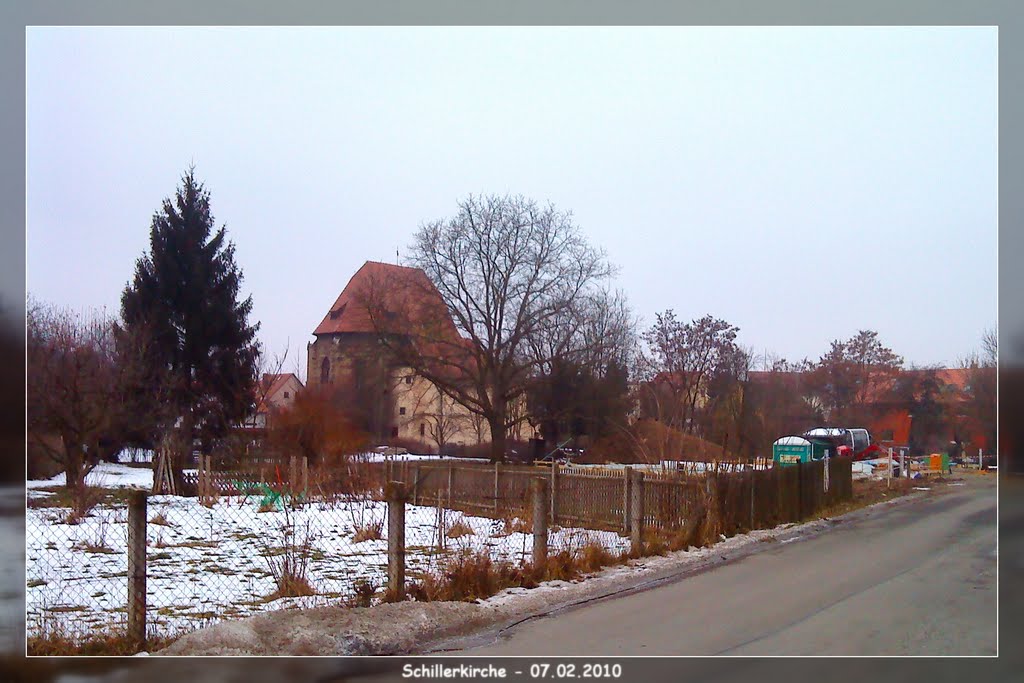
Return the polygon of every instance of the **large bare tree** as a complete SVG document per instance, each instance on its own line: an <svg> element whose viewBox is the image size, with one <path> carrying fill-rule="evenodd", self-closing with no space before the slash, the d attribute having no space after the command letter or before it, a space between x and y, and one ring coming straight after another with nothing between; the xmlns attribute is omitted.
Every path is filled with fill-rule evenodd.
<svg viewBox="0 0 1024 683"><path fill-rule="evenodd" d="M27 398L28 436L34 450L48 456L66 472L66 487L75 489L82 485L89 472L120 443L130 417L126 397L131 381L130 368L119 362L115 346L113 321L101 312L82 313L30 300L27 312Z"/></svg>
<svg viewBox="0 0 1024 683"><path fill-rule="evenodd" d="M594 331L595 312L612 308L606 286L613 270L603 252L589 245L568 213L520 196L472 196L459 203L455 216L423 225L415 235L408 264L424 273L427 278L401 277L390 283L381 283L367 298L375 327L399 360L488 424L493 461L505 460L507 434L525 415L519 408L531 378L557 355L594 356L610 339Z"/></svg>

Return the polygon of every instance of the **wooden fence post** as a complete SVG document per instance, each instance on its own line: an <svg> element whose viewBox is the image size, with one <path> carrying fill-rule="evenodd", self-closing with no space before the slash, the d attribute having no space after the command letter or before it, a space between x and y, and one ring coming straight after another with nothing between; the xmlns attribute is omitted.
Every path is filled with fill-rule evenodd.
<svg viewBox="0 0 1024 683"><path fill-rule="evenodd" d="M632 509L631 500L632 468L628 466L624 467L623 484L623 532L628 534L631 530L631 521Z"/></svg>
<svg viewBox="0 0 1024 683"><path fill-rule="evenodd" d="M532 559L534 568L539 569L546 564L547 555L549 502L546 498L548 481L539 477L532 480L533 496L533 544Z"/></svg>
<svg viewBox="0 0 1024 683"><path fill-rule="evenodd" d="M385 494L388 512L388 578L387 595L389 600L400 601L405 598L405 505L408 499L408 488L403 482L392 481L387 484Z"/></svg>
<svg viewBox="0 0 1024 683"><path fill-rule="evenodd" d="M412 497L412 503L417 506L419 499L420 465L416 464L413 468Z"/></svg>
<svg viewBox="0 0 1024 683"><path fill-rule="evenodd" d="M304 495L308 495L308 456L302 456L301 463L301 471L302 491Z"/></svg>
<svg viewBox="0 0 1024 683"><path fill-rule="evenodd" d="M803 489L804 469L804 463L799 461L795 465L797 472L797 521L802 521L804 516Z"/></svg>
<svg viewBox="0 0 1024 683"><path fill-rule="evenodd" d="M448 467L447 486L447 507L450 508L452 507L452 495L454 479L454 468L450 463Z"/></svg>
<svg viewBox="0 0 1024 683"><path fill-rule="evenodd" d="M146 555L147 495L142 491L134 491L129 499L127 527L128 525L128 567L127 574L128 584L127 625L129 638L141 652L146 646L146 578L147 572Z"/></svg>
<svg viewBox="0 0 1024 683"><path fill-rule="evenodd" d="M829 467L830 461L829 452L826 448L824 455L823 476L824 478L823 489L825 493L828 493L830 484L830 474Z"/></svg>
<svg viewBox="0 0 1024 683"><path fill-rule="evenodd" d="M494 512L497 516L499 504L499 486L500 466L500 462L495 462L494 479Z"/></svg>
<svg viewBox="0 0 1024 683"><path fill-rule="evenodd" d="M200 454L198 464L198 479L197 484L199 500L201 505L205 503L206 497L206 479L205 456L201 455Z"/></svg>
<svg viewBox="0 0 1024 683"><path fill-rule="evenodd" d="M644 524L643 520L645 512L644 507L644 474L641 470L632 474L633 481L630 486L631 510L630 530L631 538L631 550L638 555L643 551L642 540Z"/></svg>
<svg viewBox="0 0 1024 683"><path fill-rule="evenodd" d="M750 498L750 531L754 530L755 526L755 492L756 470L750 470L750 489L751 493Z"/></svg>
<svg viewBox="0 0 1024 683"><path fill-rule="evenodd" d="M551 466L551 479L549 495L550 497L550 520L551 524L557 524L557 508L558 492L559 464L553 458Z"/></svg>
<svg viewBox="0 0 1024 683"><path fill-rule="evenodd" d="M443 492L438 488L437 495L437 508L438 538L438 550L444 551L445 547L446 531L445 508L442 500Z"/></svg>

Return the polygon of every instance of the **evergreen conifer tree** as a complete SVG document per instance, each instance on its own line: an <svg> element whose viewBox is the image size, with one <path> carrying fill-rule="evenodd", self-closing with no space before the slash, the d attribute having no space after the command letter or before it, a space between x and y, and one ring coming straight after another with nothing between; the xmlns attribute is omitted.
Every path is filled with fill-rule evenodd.
<svg viewBox="0 0 1024 683"><path fill-rule="evenodd" d="M120 336L133 341L137 361L147 365L152 383L146 390L159 404L158 413L164 418L159 430L167 443L177 443L171 462L177 487L181 485L181 471L197 437L201 439L203 450L250 414L254 406L255 386L260 347L255 335L260 325L247 322L252 308L252 297L238 301L242 274L234 260L234 244L226 239L225 227L215 229L210 207L210 194L195 178L194 169L188 169L173 199L167 198L152 218L149 251L137 260L133 281L126 286L121 302L123 326Z"/></svg>

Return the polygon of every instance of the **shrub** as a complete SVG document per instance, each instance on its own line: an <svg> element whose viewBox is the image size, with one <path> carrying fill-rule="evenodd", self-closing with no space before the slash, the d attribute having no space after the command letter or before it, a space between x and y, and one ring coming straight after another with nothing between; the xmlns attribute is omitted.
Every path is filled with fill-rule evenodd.
<svg viewBox="0 0 1024 683"><path fill-rule="evenodd" d="M168 520L166 514L166 508L164 508L149 520L149 524L165 526L173 526Z"/></svg>
<svg viewBox="0 0 1024 683"><path fill-rule="evenodd" d="M475 535L474 530L461 517L449 525L446 531L446 536L449 538L459 538L459 537Z"/></svg>
<svg viewBox="0 0 1024 683"><path fill-rule="evenodd" d="M358 543L370 540L379 540L383 538L383 532L384 518L366 521L359 525L355 526L355 532L353 538L353 543Z"/></svg>
<svg viewBox="0 0 1024 683"><path fill-rule="evenodd" d="M99 487L89 486L82 483L71 490L70 501L71 508L65 520L66 524L77 524L87 517L91 512L104 499L104 490Z"/></svg>
<svg viewBox="0 0 1024 683"><path fill-rule="evenodd" d="M365 494L354 494L350 503L347 507L353 523L354 533L353 541L357 543L369 540L380 540L383 536L384 517L378 518L375 513L376 504Z"/></svg>
<svg viewBox="0 0 1024 683"><path fill-rule="evenodd" d="M379 587L371 580L364 578L357 578L353 584L353 594L348 602L349 606L358 607L370 607Z"/></svg>
<svg viewBox="0 0 1024 683"><path fill-rule="evenodd" d="M265 597L266 602L281 598L306 596L315 594L315 590L309 581L307 575L309 562L313 552L313 540L308 521L302 529L302 534L298 533L286 507L286 518L280 529L282 544L274 548L268 544L263 547L262 552L276 587L275 591Z"/></svg>

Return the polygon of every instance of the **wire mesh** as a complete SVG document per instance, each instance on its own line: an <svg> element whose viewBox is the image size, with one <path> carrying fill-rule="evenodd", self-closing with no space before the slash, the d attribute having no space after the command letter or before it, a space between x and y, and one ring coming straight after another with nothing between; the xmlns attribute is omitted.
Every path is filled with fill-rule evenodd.
<svg viewBox="0 0 1024 683"><path fill-rule="evenodd" d="M824 490L824 462L781 468L684 471L641 470L491 465L460 462L353 462L325 471L263 463L260 470L216 470L207 463L187 477L199 495L150 495L145 505L144 545L136 556L145 568L145 617L149 634L178 634L220 621L275 610L337 605L367 606L384 599L388 573L387 504L383 499L385 481L405 484L405 577L410 588L452 573L453 564L470 558L514 571L533 563L535 515L541 513L547 557L563 563L594 555L613 560L630 552L656 552L652 539L676 538L678 548L713 542L720 536L799 520L852 497L852 466L848 457L829 460L829 490ZM27 621L29 638L53 635L80 641L129 626L129 488L98 485L72 491L56 485L29 487L26 515ZM631 533L639 523L646 546L639 550Z"/></svg>

